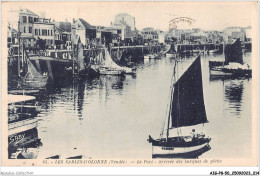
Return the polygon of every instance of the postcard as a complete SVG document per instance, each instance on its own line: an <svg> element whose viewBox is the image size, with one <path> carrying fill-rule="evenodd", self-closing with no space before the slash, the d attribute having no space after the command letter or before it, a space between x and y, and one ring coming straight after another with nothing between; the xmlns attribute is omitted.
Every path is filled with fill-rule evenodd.
<svg viewBox="0 0 260 176"><path fill-rule="evenodd" d="M72 2L66 1L2 1L2 26L1 93L2 97L1 108L1 154L2 166L101 166L105 167L118 166L149 166L154 167L173 166L258 166L258 160L258 60L258 2L214 2L126 1L122 2L114 1L97 2L87 1Z"/></svg>

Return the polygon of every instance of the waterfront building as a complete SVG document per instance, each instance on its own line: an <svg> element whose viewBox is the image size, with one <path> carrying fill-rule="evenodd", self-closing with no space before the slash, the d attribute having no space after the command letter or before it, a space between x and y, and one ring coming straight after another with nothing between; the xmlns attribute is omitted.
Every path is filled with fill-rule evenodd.
<svg viewBox="0 0 260 176"><path fill-rule="evenodd" d="M111 43L112 43L113 36L112 35L112 31L110 31L104 28L106 27L102 26L96 26L96 38L99 39L100 43L108 45Z"/></svg>
<svg viewBox="0 0 260 176"><path fill-rule="evenodd" d="M191 43L196 44L206 44L208 40L207 39L208 35L204 32L202 31L198 31L200 32L192 33L190 34L190 38L189 38Z"/></svg>
<svg viewBox="0 0 260 176"><path fill-rule="evenodd" d="M35 39L33 35L33 23L37 21L38 21L39 15L36 14L30 10L26 9L20 9L19 12L19 18L18 31L20 31L20 34L21 40L22 38L26 47L31 46L33 47L34 45Z"/></svg>
<svg viewBox="0 0 260 176"><path fill-rule="evenodd" d="M17 42L18 37L17 39L17 37L18 31L14 29L9 26L7 32L7 43L8 47L13 44L16 44Z"/></svg>
<svg viewBox="0 0 260 176"><path fill-rule="evenodd" d="M25 45L25 47L35 47L36 43L36 40L40 39L45 40L46 44L46 45L50 46L54 44L54 25L55 24L51 23L50 19L46 19L45 17L41 17L30 10L26 9L20 9L19 12L19 22L18 29L20 32L20 36L23 41Z"/></svg>
<svg viewBox="0 0 260 176"><path fill-rule="evenodd" d="M208 43L218 44L222 43L223 39L223 32L215 31L206 31L206 32L208 36L207 35Z"/></svg>
<svg viewBox="0 0 260 176"><path fill-rule="evenodd" d="M147 42L151 41L158 42L159 37L158 33L154 28L148 27L147 28L143 28L141 32L141 34L143 38L144 41Z"/></svg>
<svg viewBox="0 0 260 176"><path fill-rule="evenodd" d="M130 26L126 24L111 24L111 26L105 28L106 30L111 32L113 36L113 43L118 43L116 42L124 41L124 43L128 43L134 39L135 35L134 31L132 31Z"/></svg>
<svg viewBox="0 0 260 176"><path fill-rule="evenodd" d="M191 29L179 29L173 28L171 29L170 30L168 36L171 38L175 38L177 44L190 44L191 42L191 34L195 32Z"/></svg>
<svg viewBox="0 0 260 176"><path fill-rule="evenodd" d="M54 45L54 33L55 29L54 27L54 23L51 22L50 19L42 18L38 18L38 20L33 23L33 36L35 40L40 39L44 40L47 46L49 47ZM33 46L32 44L31 46Z"/></svg>
<svg viewBox="0 0 260 176"><path fill-rule="evenodd" d="M162 31L158 31L158 43L164 44L166 39L166 34Z"/></svg>
<svg viewBox="0 0 260 176"><path fill-rule="evenodd" d="M54 22L55 26L55 44L57 45L66 44L71 41L71 23L66 21L64 22L60 22L60 21L58 22Z"/></svg>
<svg viewBox="0 0 260 176"><path fill-rule="evenodd" d="M79 37L82 43L82 44L86 46L96 41L96 31L95 27L91 25L83 19L81 18L80 18L76 20L73 20L72 29L72 35L71 33L72 41L75 45L78 40Z"/></svg>
<svg viewBox="0 0 260 176"><path fill-rule="evenodd" d="M131 30L134 31L136 30L135 25L135 18L132 16L126 13L120 13L115 16L114 25L118 25L123 24L121 25L126 25L130 26Z"/></svg>

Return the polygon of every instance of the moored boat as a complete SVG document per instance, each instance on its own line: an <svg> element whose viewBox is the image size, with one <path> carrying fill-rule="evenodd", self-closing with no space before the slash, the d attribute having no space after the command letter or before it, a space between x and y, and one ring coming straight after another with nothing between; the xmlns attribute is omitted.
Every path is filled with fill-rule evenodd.
<svg viewBox="0 0 260 176"><path fill-rule="evenodd" d="M135 73L135 68L125 67L127 66L121 66L115 63L109 53L106 47L104 50L104 58L103 58L103 54L101 52L99 57L102 57L102 59L104 59L104 64L100 67L98 69L99 73L103 75L113 75L130 74Z"/></svg>
<svg viewBox="0 0 260 176"><path fill-rule="evenodd" d="M248 64L243 62L243 54L240 40L238 39L231 45L227 45L225 48L225 61L209 61L210 75L210 77L217 77L221 78L225 77L226 78L228 77L233 78L244 77L251 78L252 76L252 70Z"/></svg>

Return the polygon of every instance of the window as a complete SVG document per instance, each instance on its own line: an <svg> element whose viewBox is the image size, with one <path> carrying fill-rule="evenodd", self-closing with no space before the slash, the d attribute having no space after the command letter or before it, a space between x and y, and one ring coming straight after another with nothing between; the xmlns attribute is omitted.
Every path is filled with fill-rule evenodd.
<svg viewBox="0 0 260 176"><path fill-rule="evenodd" d="M38 35L41 35L40 30L39 28L38 31Z"/></svg>
<svg viewBox="0 0 260 176"><path fill-rule="evenodd" d="M23 23L27 23L27 17L25 16L21 17L23 18Z"/></svg>
<svg viewBox="0 0 260 176"><path fill-rule="evenodd" d="M52 33L52 29L51 32L51 37L53 34Z"/></svg>
<svg viewBox="0 0 260 176"><path fill-rule="evenodd" d="M26 27L24 25L24 33L26 33Z"/></svg>
<svg viewBox="0 0 260 176"><path fill-rule="evenodd" d="M38 29L35 29L35 35L38 35Z"/></svg>
<svg viewBox="0 0 260 176"><path fill-rule="evenodd" d="M32 27L29 27L29 33L32 33Z"/></svg>
<svg viewBox="0 0 260 176"><path fill-rule="evenodd" d="M47 36L47 30L46 29L42 29L42 34L43 36Z"/></svg>
<svg viewBox="0 0 260 176"><path fill-rule="evenodd" d="M38 18L34 18L34 22L38 22Z"/></svg>
<svg viewBox="0 0 260 176"><path fill-rule="evenodd" d="M48 37L49 35L49 29L48 31Z"/></svg>
<svg viewBox="0 0 260 176"><path fill-rule="evenodd" d="M33 23L33 18L32 17L28 17L28 19L29 23Z"/></svg>

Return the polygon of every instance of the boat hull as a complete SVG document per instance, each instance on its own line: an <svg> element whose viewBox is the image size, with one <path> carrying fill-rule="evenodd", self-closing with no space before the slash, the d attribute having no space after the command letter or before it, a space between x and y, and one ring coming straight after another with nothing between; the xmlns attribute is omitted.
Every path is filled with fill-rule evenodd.
<svg viewBox="0 0 260 176"><path fill-rule="evenodd" d="M99 73L102 75L120 75L123 73L120 71L100 71Z"/></svg>
<svg viewBox="0 0 260 176"><path fill-rule="evenodd" d="M238 78L242 77L251 78L252 76L252 70L250 69L231 68L225 68L224 63L225 62L213 61L209 61L210 75L211 78Z"/></svg>
<svg viewBox="0 0 260 176"><path fill-rule="evenodd" d="M170 147L172 148L168 147L168 148L160 146L153 146L153 151L152 158L196 158L201 155L207 151L211 149L211 148L208 143L204 143L204 144L192 147Z"/></svg>
<svg viewBox="0 0 260 176"><path fill-rule="evenodd" d="M37 127L38 123L37 119L35 118L31 118L29 119L23 120L16 122L8 124L8 135L14 135L14 134L29 130Z"/></svg>
<svg viewBox="0 0 260 176"><path fill-rule="evenodd" d="M148 142L152 143L152 157L155 158L160 158L158 157L167 158L190 158L197 157L207 151L207 148L210 149L209 143L211 140L211 138L206 138L204 134L197 136L197 138L193 138L189 136L172 137L167 139L167 140L164 138L155 140L153 139L149 136Z"/></svg>
<svg viewBox="0 0 260 176"><path fill-rule="evenodd" d="M43 76L39 77L27 78L22 78L22 80L21 84L24 89L41 89L46 87L48 80L48 76Z"/></svg>

